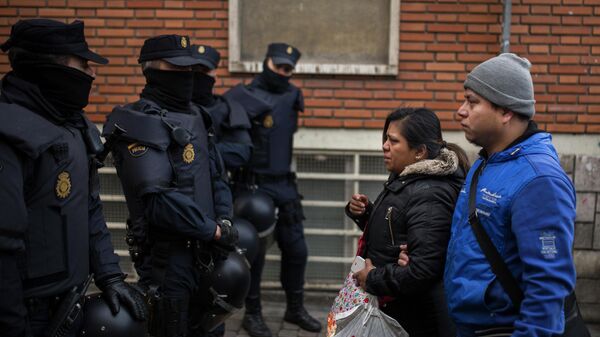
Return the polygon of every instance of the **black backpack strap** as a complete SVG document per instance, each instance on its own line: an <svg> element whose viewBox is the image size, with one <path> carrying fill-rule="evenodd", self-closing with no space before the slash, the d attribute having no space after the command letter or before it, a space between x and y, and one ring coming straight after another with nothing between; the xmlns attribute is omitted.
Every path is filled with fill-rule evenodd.
<svg viewBox="0 0 600 337"><path fill-rule="evenodd" d="M517 311L519 311L522 300L523 301L524 295L516 280L509 270L506 264L478 219L475 202L476 199L477 185L481 172L485 166L485 162L482 162L473 174L469 191L469 222L481 249L486 257L493 271L505 292L507 293Z"/></svg>

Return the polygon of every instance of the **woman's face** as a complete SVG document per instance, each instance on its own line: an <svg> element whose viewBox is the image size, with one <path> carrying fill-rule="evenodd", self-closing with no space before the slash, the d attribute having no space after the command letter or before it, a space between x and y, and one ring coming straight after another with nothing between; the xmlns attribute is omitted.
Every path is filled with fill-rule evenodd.
<svg viewBox="0 0 600 337"><path fill-rule="evenodd" d="M387 170L394 173L401 173L405 167L414 163L421 159L418 154L418 149L410 149L408 142L401 133L399 128L401 121L394 121L389 124L387 135L382 147L383 148L384 162Z"/></svg>

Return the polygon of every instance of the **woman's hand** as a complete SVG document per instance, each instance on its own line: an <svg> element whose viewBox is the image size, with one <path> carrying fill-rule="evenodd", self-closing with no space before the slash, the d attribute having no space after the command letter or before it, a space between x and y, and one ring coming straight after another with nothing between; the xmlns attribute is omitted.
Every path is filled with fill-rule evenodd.
<svg viewBox="0 0 600 337"><path fill-rule="evenodd" d="M353 273L353 278L354 278L358 286L359 286L364 290L366 290L366 282L368 274L372 269L375 269L370 259L366 259L365 262L365 268L354 274Z"/></svg>
<svg viewBox="0 0 600 337"><path fill-rule="evenodd" d="M410 260L408 254L407 246L405 243L404 245L400 245L400 252L398 262L399 265L404 267L408 266Z"/></svg>
<svg viewBox="0 0 600 337"><path fill-rule="evenodd" d="M355 216L359 216L365 213L367 207L369 203L369 200L367 196L363 194L353 194L349 203L349 212Z"/></svg>

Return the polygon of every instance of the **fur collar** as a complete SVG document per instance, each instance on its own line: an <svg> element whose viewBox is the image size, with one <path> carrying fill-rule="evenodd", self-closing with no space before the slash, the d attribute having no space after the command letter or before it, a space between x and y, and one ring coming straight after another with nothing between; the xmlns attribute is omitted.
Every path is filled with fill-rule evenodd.
<svg viewBox="0 0 600 337"><path fill-rule="evenodd" d="M422 160L408 166L401 172L399 176L406 176L412 174L416 174L440 176L445 176L453 174L458 169L458 157L456 153L446 148L442 148L439 155L433 159Z"/></svg>

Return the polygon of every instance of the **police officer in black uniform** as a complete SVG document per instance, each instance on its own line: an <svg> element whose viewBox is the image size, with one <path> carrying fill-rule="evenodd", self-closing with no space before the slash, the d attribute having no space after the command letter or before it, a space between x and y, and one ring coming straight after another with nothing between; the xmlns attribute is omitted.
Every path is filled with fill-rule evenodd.
<svg viewBox="0 0 600 337"><path fill-rule="evenodd" d="M75 336L81 323L81 296L90 273L94 273L95 283L103 292L105 300L114 313L127 309L138 321L146 318L144 299L139 292L124 282L125 277L120 268L103 215L99 192L96 156L103 150L97 128L83 114L95 74L88 61L106 65L107 60L89 50L84 35L84 22L76 21L70 24L44 19L31 19L18 21L12 28L10 37L0 48L8 52L12 70L2 78L0 102L0 226L0 331L3 336L41 336L56 331L62 336Z"/></svg>
<svg viewBox="0 0 600 337"><path fill-rule="evenodd" d="M298 325L303 329L314 332L320 331L322 325L306 311L303 304L303 285L308 253L303 231L303 213L294 173L291 170L293 136L297 129L298 113L304 109L303 96L301 90L289 82L296 64L301 55L298 49L285 43L273 43L268 46L267 54L263 64L263 71L247 86L239 85L229 90L228 95L246 107L252 123L253 154L249 166L235 178L245 181L249 185L256 185L258 191L270 196L278 210L275 236L282 254L280 279L287 296L287 305L284 320ZM260 281L265 259L265 246L251 267L252 281L249 295L246 300L246 310L242 325L252 336L271 336L271 332L265 324L261 313L260 294Z"/></svg>
<svg viewBox="0 0 600 337"><path fill-rule="evenodd" d="M216 145L223 159L226 169L231 172L248 163L251 157L252 143L249 132L251 125L245 108L239 103L227 95L215 95L213 91L216 78L216 72L220 59L220 53L213 47L206 45L193 45L192 49L193 55L201 63L193 67L194 73L194 91L192 97L193 103L206 109L212 118L216 141Z"/></svg>
<svg viewBox="0 0 600 337"><path fill-rule="evenodd" d="M116 107L108 117L103 133L111 143L116 168L124 190L130 215L129 228L132 257L140 277L140 284L147 288L153 304L150 333L155 336L196 336L208 332L200 324L201 311L207 308L195 303L196 294L207 289L205 282L219 257L214 251L225 252L232 250L238 234L231 225L231 194L225 180L222 161L213 144L210 115L191 104L194 77L191 69L199 61L193 57L188 36L164 35L145 40L139 57L146 83L139 100L133 103Z"/></svg>

